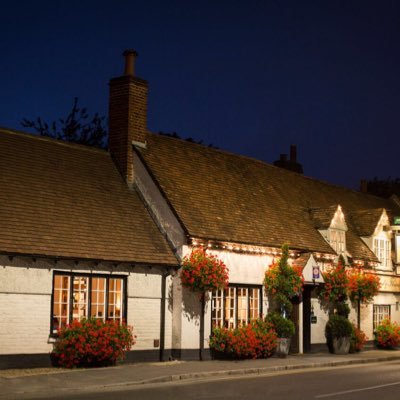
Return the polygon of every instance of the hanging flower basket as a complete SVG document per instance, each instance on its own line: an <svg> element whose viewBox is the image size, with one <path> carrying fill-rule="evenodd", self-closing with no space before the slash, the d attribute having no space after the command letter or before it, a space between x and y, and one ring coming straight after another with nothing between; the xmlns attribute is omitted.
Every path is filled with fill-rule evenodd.
<svg viewBox="0 0 400 400"><path fill-rule="evenodd" d="M207 254L205 249L201 248L197 248L192 250L191 254L183 259L181 275L181 282L183 286L188 288L193 291L200 292L212 291L226 288L229 283L229 278L228 269L226 265L214 255Z"/></svg>
<svg viewBox="0 0 400 400"><path fill-rule="evenodd" d="M354 304L354 302L367 303L373 300L374 296L378 294L380 286L380 280L378 276L359 268L353 268L347 272L348 280L348 294L350 299Z"/></svg>

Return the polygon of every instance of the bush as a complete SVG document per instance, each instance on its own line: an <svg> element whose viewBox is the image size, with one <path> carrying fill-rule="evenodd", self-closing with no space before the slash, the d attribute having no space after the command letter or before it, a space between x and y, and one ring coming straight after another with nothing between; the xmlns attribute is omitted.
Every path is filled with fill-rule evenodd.
<svg viewBox="0 0 400 400"><path fill-rule="evenodd" d="M290 320L285 318L278 313L274 312L270 313L266 316L265 321L271 324L276 332L278 338L290 338L294 335L295 331L295 327L294 323Z"/></svg>
<svg viewBox="0 0 400 400"><path fill-rule="evenodd" d="M325 335L327 340L327 344L330 352L333 353L333 338L340 338L347 337L351 338L352 332L352 325L348 319L340 315L334 314L329 319L326 325L325 330Z"/></svg>
<svg viewBox="0 0 400 400"><path fill-rule="evenodd" d="M59 335L55 343L51 356L54 365L67 368L80 367L96 367L114 365L116 361L124 358L126 353L135 343L136 338L132 333L132 328L124 324L120 324L114 321L104 321L97 319L83 319L80 321L75 321L59 331Z"/></svg>
<svg viewBox="0 0 400 400"><path fill-rule="evenodd" d="M400 327L396 323L392 323L387 319L383 321L378 325L374 333L375 337L375 342L378 347L389 349L396 347L400 344Z"/></svg>
<svg viewBox="0 0 400 400"><path fill-rule="evenodd" d="M277 337L275 332L270 323L260 319L252 322L245 326L234 329L220 328L214 328L210 338L210 349L219 356L238 359L253 358L265 358L271 356L276 347L276 341Z"/></svg>
<svg viewBox="0 0 400 400"><path fill-rule="evenodd" d="M368 339L366 335L363 331L353 324L352 325L352 331L350 347L350 352L352 353L360 351L363 349Z"/></svg>

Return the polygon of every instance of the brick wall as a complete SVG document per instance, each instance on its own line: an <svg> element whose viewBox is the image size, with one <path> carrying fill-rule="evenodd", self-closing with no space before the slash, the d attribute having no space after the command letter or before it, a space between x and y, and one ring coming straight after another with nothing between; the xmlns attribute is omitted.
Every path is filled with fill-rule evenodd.
<svg viewBox="0 0 400 400"><path fill-rule="evenodd" d="M134 179L133 168L133 162L132 141L146 143L147 121L147 100L148 86L147 82L139 78L130 76L123 76L110 80L110 86L109 109L109 150L122 176L128 183L132 184Z"/></svg>

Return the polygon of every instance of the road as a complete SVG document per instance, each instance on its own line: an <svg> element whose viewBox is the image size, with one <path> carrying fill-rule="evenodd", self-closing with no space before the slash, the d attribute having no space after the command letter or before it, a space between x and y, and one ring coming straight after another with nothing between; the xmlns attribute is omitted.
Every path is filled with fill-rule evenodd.
<svg viewBox="0 0 400 400"><path fill-rule="evenodd" d="M53 399L97 399L127 400L131 399L150 400L160 399L165 400L188 399L214 400L227 399L256 400L260 399L277 400L305 400L309 399L334 400L400 400L400 361L391 362L370 364L338 368L306 370L252 377L221 379L217 380L182 382L171 384L164 384L143 386L119 389L112 392L99 392L87 394L72 395L60 397L60 393Z"/></svg>

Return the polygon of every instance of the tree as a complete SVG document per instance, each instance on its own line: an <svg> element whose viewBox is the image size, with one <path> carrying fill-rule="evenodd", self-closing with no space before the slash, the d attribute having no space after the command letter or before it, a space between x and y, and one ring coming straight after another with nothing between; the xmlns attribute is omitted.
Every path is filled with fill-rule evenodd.
<svg viewBox="0 0 400 400"><path fill-rule="evenodd" d="M75 143L106 149L107 147L107 131L105 127L105 117L95 113L91 118L87 112L87 108L78 106L78 99L76 96L73 101L72 109L65 118L61 118L49 124L40 117L35 120L31 120L24 118L21 123L23 127L32 128L40 135Z"/></svg>

